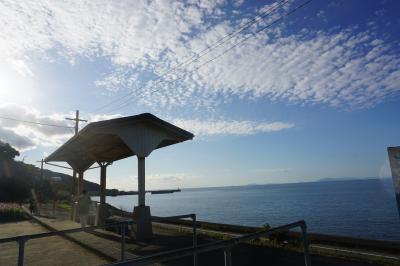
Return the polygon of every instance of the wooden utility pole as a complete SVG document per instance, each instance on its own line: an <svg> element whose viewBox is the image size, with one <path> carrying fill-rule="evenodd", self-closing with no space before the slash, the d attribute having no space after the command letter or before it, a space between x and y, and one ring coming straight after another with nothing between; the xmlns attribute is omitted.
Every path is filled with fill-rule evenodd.
<svg viewBox="0 0 400 266"><path fill-rule="evenodd" d="M38 198L34 188L33 190L32 188L32 196L34 200L37 207L37 214L40 214L41 205L39 201L43 199L43 195L41 194L41 190L43 187L43 183L42 185L43 179L43 169L44 159L39 160L41 161L36 161L41 163L40 180L39 182L35 181L37 182L35 183L40 185L38 187L36 186L34 187L38 188L38 192L39 194L39 198Z"/></svg>
<svg viewBox="0 0 400 266"><path fill-rule="evenodd" d="M79 110L76 110L76 114L75 118L64 118L67 120L75 121L75 135L77 135L79 131L79 122L87 122L87 120L81 119L79 117ZM75 170L73 170L73 179L72 194L75 194L75 196L78 196L80 192L78 191L74 191L74 190L76 187L76 182L77 174Z"/></svg>
<svg viewBox="0 0 400 266"><path fill-rule="evenodd" d="M40 161L36 161L41 163L41 168L40 179L43 180L43 168L44 160L42 159Z"/></svg>
<svg viewBox="0 0 400 266"><path fill-rule="evenodd" d="M75 118L65 118L66 120L70 120L75 121L75 135L78 134L79 128L79 122L87 122L87 120L81 119L79 117L79 110L76 110L76 114Z"/></svg>

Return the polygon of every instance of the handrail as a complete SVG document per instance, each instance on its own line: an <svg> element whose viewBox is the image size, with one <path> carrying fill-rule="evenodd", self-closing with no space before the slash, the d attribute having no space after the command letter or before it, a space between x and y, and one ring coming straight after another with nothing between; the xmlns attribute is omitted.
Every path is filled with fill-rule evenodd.
<svg viewBox="0 0 400 266"><path fill-rule="evenodd" d="M131 224L137 224L132 220L130 221L125 221L112 223L104 225L86 227L82 228L78 228L55 231L35 234L23 235L12 237L4 238L0 239L0 243L5 243L14 241L18 241L18 266L23 266L24 264L25 242L31 239L35 239L53 236L69 234L70 233L93 231L97 229L101 229L106 228L117 226L121 226L121 260L123 260L125 251L124 252L125 242L125 226Z"/></svg>
<svg viewBox="0 0 400 266"><path fill-rule="evenodd" d="M192 223L193 241L193 248L197 248L197 229L196 214L188 214L186 215L180 215L165 217L152 217L152 222L156 222L172 220L176 220L186 218L190 218L192 219ZM193 265L196 266L198 265L198 256L196 252L194 255L193 253Z"/></svg>
<svg viewBox="0 0 400 266"><path fill-rule="evenodd" d="M135 220L126 220L128 221L123 221L105 224L105 225L92 226L81 228L76 228L63 230L32 234L9 237L0 239L0 244L14 241L18 242L19 247L18 256L18 266L24 266L24 256L25 242L31 239L35 239L53 236L63 235L72 233L81 232L89 232L94 230L107 228L119 226L121 227L121 261L125 261L125 242L126 226L134 224L137 224ZM191 218L193 223L193 248L197 247L196 217L196 214L188 214L186 215L181 215L165 217L153 217L151 221L157 222L159 221L174 220L186 218ZM194 254L194 265L197 266L198 264L197 254Z"/></svg>
<svg viewBox="0 0 400 266"><path fill-rule="evenodd" d="M126 221L111 223L105 225L93 226L81 228L65 229L66 230L55 231L40 233L24 235L17 236L5 238L0 239L0 243L4 243L8 242L17 241L22 238L26 239L24 240L34 239L53 236L66 234L79 232L84 231L93 231L99 229L107 228L115 226L123 225L124 224L128 225L129 224L136 224L136 222L132 220L133 221Z"/></svg>
<svg viewBox="0 0 400 266"><path fill-rule="evenodd" d="M302 220L297 222L277 227L267 230L262 230L258 232L249 234L231 239L205 244L195 247L178 249L176 250L164 252L153 255L135 259L109 264L115 266L115 265L122 266L132 265L139 266L168 261L192 255L198 254L215 250L224 249L225 257L225 266L231 266L231 248L236 245L257 238L283 232L295 227L300 227L302 231L303 237L304 253L305 265L310 266L310 263L307 238L306 225L305 221Z"/></svg>

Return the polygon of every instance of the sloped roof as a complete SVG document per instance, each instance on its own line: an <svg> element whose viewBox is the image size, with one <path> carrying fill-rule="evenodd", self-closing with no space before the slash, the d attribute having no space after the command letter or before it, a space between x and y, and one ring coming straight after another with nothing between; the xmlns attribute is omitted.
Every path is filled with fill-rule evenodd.
<svg viewBox="0 0 400 266"><path fill-rule="evenodd" d="M126 158L134 155L147 156L154 150L188 140L192 139L194 135L149 113L144 113L138 115L107 120L90 123L74 136L45 159L46 162L55 161L61 161L66 162L77 171L84 171L96 162L111 162Z"/></svg>

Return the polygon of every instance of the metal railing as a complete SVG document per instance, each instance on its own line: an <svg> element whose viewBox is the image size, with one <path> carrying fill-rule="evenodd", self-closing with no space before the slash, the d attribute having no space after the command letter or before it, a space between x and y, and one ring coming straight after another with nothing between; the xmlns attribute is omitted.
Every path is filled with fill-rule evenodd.
<svg viewBox="0 0 400 266"><path fill-rule="evenodd" d="M105 224L106 225L93 226L81 228L68 229L64 230L33 234L10 237L0 239L0 244L5 243L17 241L18 245L18 266L24 266L25 243L31 239L36 239L54 236L62 236L68 234L80 232L88 232L100 229L110 228L119 226L121 235L120 244L121 250L120 257L120 261L124 261L125 257L126 229L128 225L136 224L137 223L133 220L132 220L118 222ZM191 218L193 227L193 248L197 247L196 217L196 214L187 214L189 215L184 215L165 217L152 217L152 222L158 222L170 220L176 220L186 218ZM197 265L197 254L194 254L194 265Z"/></svg>
<svg viewBox="0 0 400 266"><path fill-rule="evenodd" d="M165 217L152 217L152 222L160 222L164 221L177 220L186 218L190 218L192 219L192 223L193 243L193 248L197 248L197 228L196 215L194 214L190 214L186 215L182 215ZM198 265L198 257L197 253L194 253L193 256L193 265L196 266Z"/></svg>
<svg viewBox="0 0 400 266"><path fill-rule="evenodd" d="M33 234L4 238L0 239L0 244L3 243L12 242L16 241L19 245L18 258L18 266L23 266L24 264L25 243L31 239L37 239L47 237L56 236L60 236L72 233L82 232L83 231L88 232L93 231L98 229L102 229L112 227L116 227L121 226L121 260L124 260L125 234L124 235L126 225L135 224L135 221L131 221L125 221L113 223L97 226L93 226L81 228L68 229L64 230Z"/></svg>
<svg viewBox="0 0 400 266"><path fill-rule="evenodd" d="M252 240L257 238L269 236L274 234L287 231L293 228L300 227L302 232L305 266L311 266L310 262L307 235L307 227L305 221L302 220L297 222L273 228L268 230L264 230L227 240L224 240L212 243L201 245L196 247L179 249L160 253L153 255L131 260L113 263L108 265L114 265L123 266L132 265L136 266L147 265L154 263L158 263L178 259L189 256L216 250L224 250L224 256L225 266L232 266L231 249L232 247L238 244Z"/></svg>

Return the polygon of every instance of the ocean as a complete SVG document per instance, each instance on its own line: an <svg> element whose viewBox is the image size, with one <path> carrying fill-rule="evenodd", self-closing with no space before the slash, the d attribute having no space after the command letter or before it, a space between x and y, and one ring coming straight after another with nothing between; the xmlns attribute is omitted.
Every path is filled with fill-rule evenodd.
<svg viewBox="0 0 400 266"><path fill-rule="evenodd" d="M383 179L374 179L283 184L267 185L255 185L232 187L185 189L178 193L168 194L146 195L146 204L151 206L152 215L161 216L167 216L192 213L196 214L198 220L220 223L254 226L261 226L267 223L272 226L277 226L303 219L307 222L309 232L365 238L400 241L400 221L391 179L385 178ZM137 196L118 196L116 197L107 197L107 202L116 207L129 211L133 211L133 206L137 204Z"/></svg>

